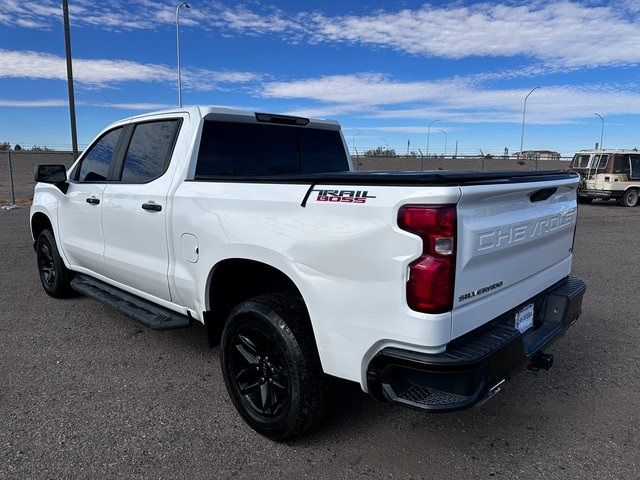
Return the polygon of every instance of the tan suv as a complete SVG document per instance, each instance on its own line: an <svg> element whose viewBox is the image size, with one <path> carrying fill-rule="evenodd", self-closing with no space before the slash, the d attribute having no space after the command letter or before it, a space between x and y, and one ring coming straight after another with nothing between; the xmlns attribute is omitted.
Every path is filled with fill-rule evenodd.
<svg viewBox="0 0 640 480"><path fill-rule="evenodd" d="M584 150L574 155L569 169L580 174L581 180L578 190L578 202L583 203L590 203L595 199L611 200L616 199L620 205L631 207L638 205L640 193L640 152L636 149L633 150Z"/></svg>

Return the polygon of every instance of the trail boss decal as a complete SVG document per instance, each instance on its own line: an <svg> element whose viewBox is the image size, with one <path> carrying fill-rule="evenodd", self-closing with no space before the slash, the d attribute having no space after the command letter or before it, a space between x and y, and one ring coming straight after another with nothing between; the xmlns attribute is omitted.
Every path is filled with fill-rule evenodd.
<svg viewBox="0 0 640 480"><path fill-rule="evenodd" d="M369 191L353 190L331 190L319 189L311 191L318 193L316 201L321 202L348 203L364 204L369 199L376 198L375 196L369 195Z"/></svg>

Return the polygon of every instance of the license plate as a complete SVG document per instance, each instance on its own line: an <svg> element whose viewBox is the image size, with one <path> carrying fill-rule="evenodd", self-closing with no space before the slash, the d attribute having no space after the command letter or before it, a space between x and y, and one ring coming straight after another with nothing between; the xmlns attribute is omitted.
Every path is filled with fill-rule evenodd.
<svg viewBox="0 0 640 480"><path fill-rule="evenodd" d="M533 326L534 322L534 305L532 302L515 314L515 327L521 332L519 333L524 333Z"/></svg>

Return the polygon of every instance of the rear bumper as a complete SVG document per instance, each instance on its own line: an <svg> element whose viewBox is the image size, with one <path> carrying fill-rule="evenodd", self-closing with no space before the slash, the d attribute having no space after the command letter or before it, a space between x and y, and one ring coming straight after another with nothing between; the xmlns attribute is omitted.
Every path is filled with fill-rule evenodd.
<svg viewBox="0 0 640 480"><path fill-rule="evenodd" d="M606 199L615 198L619 198L624 194L624 190L616 191L610 190L592 189L578 188L578 196L586 198Z"/></svg>
<svg viewBox="0 0 640 480"><path fill-rule="evenodd" d="M587 286L580 278L568 277L560 282L485 325L451 342L444 353L436 354L427 354L395 348L382 349L370 362L367 372L368 390L375 398L410 407L433 412L448 412L468 408L493 396L499 389L500 385L531 363L532 359L568 329L580 315L582 298ZM534 313L536 320L533 327L522 335L514 326L515 313L528 303L534 303Z"/></svg>

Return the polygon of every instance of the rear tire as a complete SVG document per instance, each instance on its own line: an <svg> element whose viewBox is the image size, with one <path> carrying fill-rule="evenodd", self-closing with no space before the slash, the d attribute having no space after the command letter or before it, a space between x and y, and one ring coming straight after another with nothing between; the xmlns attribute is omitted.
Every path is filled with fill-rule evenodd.
<svg viewBox="0 0 640 480"><path fill-rule="evenodd" d="M592 203L593 199L594 198L584 197L578 196L577 199L578 203L583 204L588 204Z"/></svg>
<svg viewBox="0 0 640 480"><path fill-rule="evenodd" d="M638 203L639 195L638 190L632 188L625 191L625 192L621 198L621 205L628 207L635 207Z"/></svg>
<svg viewBox="0 0 640 480"><path fill-rule="evenodd" d="M60 254L52 231L48 229L44 229L39 235L36 242L36 251L38 268L42 285L46 293L52 297L57 298L65 298L72 295L72 290L70 286L70 282L74 273L66 268Z"/></svg>
<svg viewBox="0 0 640 480"><path fill-rule="evenodd" d="M282 441L298 435L316 425L324 416L327 399L327 381L322 369L305 307L300 299L283 295L265 295L243 302L230 313L222 333L220 359L224 380L230 396L237 410L249 426L257 432L273 440Z"/></svg>

